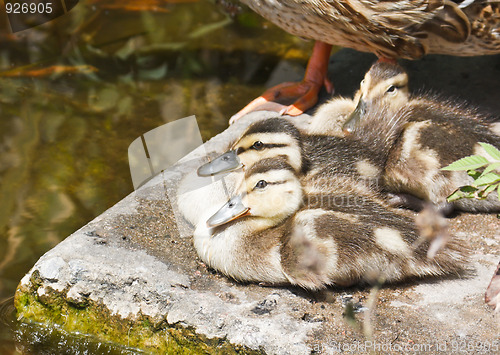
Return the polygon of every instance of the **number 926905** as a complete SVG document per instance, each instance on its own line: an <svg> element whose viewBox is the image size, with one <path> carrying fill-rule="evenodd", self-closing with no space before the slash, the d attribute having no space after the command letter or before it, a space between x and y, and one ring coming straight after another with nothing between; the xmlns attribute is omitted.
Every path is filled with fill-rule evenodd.
<svg viewBox="0 0 500 355"><path fill-rule="evenodd" d="M53 11L52 2L29 2L31 1L23 2L11 2L5 1L5 9L8 14L51 14Z"/></svg>

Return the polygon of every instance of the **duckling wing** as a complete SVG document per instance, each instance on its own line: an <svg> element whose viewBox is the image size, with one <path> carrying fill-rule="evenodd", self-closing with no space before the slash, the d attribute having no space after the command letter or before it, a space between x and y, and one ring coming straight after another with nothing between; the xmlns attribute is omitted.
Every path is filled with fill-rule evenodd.
<svg viewBox="0 0 500 355"><path fill-rule="evenodd" d="M434 276L460 273L466 270L466 258L468 250L460 240L451 237L447 244L432 258L427 257L430 241L422 238L411 214L407 215L375 202L369 203L359 200L359 206L345 206L330 210L318 208L300 210L294 217L294 228L282 245L282 266L291 283L310 289L318 289L330 284L345 286L361 282L392 282L410 278Z"/></svg>

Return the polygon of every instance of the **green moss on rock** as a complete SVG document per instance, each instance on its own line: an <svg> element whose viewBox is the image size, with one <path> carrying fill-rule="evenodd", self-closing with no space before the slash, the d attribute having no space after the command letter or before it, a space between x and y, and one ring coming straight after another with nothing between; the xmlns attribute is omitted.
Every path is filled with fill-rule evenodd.
<svg viewBox="0 0 500 355"><path fill-rule="evenodd" d="M25 322L36 322L52 326L57 325L64 330L71 333L78 333L95 336L100 341L113 343L159 353L174 354L257 354L261 353L247 348L231 344L227 339L210 338L196 333L194 329L177 325L171 326L164 321L154 327L153 322L145 316L135 320L124 319L116 315L112 315L108 309L101 305L91 301L84 307L76 306L66 300L65 291L60 292L45 286L43 293L37 291L41 284L37 282L30 282L30 285L21 285L18 289L15 296L15 304L18 319ZM36 280L36 275L33 276L31 281Z"/></svg>

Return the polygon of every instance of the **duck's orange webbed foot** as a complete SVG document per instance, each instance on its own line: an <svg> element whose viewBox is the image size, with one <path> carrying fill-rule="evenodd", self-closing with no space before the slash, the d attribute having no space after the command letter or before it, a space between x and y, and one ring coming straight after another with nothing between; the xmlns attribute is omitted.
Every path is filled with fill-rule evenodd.
<svg viewBox="0 0 500 355"><path fill-rule="evenodd" d="M304 78L300 83L295 83L291 82L283 83L269 89L256 99L251 102L235 115L230 118L229 124L233 123L246 114L253 111L266 109L276 111L283 115L285 114L293 116L299 115L316 104L319 91L324 84L329 93L333 92L333 85L327 78L328 63L331 50L331 45L320 42L316 42L310 59L307 66ZM292 105L286 106L273 102L278 99L292 99L299 98Z"/></svg>

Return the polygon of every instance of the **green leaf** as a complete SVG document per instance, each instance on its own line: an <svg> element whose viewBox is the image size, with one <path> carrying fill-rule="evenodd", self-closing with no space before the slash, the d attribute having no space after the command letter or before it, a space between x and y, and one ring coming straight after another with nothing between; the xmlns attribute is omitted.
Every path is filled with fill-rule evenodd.
<svg viewBox="0 0 500 355"><path fill-rule="evenodd" d="M485 168L482 174L483 175L488 173L492 171L500 168L500 162L496 163L493 163L489 165L489 166Z"/></svg>
<svg viewBox="0 0 500 355"><path fill-rule="evenodd" d="M467 185L468 186L463 186L454 191L453 193L448 196L447 201L451 202L465 198L475 198L475 192L479 190L475 187Z"/></svg>
<svg viewBox="0 0 500 355"><path fill-rule="evenodd" d="M486 143L480 142L479 144L494 160L499 161L500 161L500 150L499 150L494 146L488 143Z"/></svg>
<svg viewBox="0 0 500 355"><path fill-rule="evenodd" d="M487 186L485 189L478 194L481 198L485 198L493 191L497 188L498 188L499 184L494 184Z"/></svg>
<svg viewBox="0 0 500 355"><path fill-rule="evenodd" d="M475 180L479 178L482 174L482 173L475 170L469 170L468 169L467 174L470 176Z"/></svg>
<svg viewBox="0 0 500 355"><path fill-rule="evenodd" d="M491 173L483 174L482 176L475 180L474 185L479 186L488 184L492 184L497 182L500 181L500 175L495 173L493 173L489 172Z"/></svg>
<svg viewBox="0 0 500 355"><path fill-rule="evenodd" d="M441 170L449 170L454 171L467 170L476 169L481 167L489 163L487 159L481 156L474 155L465 157L456 161L445 167L441 168Z"/></svg>

